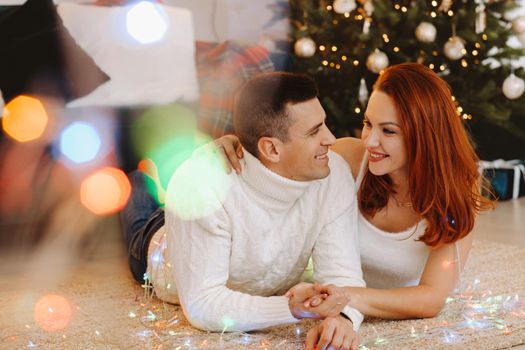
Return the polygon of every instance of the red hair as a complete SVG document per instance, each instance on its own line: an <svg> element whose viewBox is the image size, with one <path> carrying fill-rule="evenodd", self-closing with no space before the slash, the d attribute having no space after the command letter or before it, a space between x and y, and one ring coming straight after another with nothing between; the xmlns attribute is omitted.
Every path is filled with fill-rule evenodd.
<svg viewBox="0 0 525 350"><path fill-rule="evenodd" d="M409 191L413 209L427 221L425 232L419 239L429 246L439 246L457 241L471 232L477 213L493 206L491 201L481 196L479 184L481 179L477 167L478 158L472 146L458 114L448 84L429 68L418 63L404 63L388 67L374 84L374 91L379 90L390 96L394 101L401 124L407 152ZM372 216L387 205L389 196L395 192L389 176L374 176L368 171L364 177L359 193L359 205L362 212Z"/></svg>

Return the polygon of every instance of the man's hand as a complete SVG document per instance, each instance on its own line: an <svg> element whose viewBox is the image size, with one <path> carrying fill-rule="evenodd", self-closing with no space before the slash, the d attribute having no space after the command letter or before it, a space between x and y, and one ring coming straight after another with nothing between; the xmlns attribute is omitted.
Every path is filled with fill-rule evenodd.
<svg viewBox="0 0 525 350"><path fill-rule="evenodd" d="M294 317L299 319L304 318L311 318L318 319L325 317L316 313L311 311L310 304L310 300L314 299L321 299L325 296L319 294L316 290L314 285L309 283L301 282L293 287L285 294L289 299L289 307L291 312Z"/></svg>
<svg viewBox="0 0 525 350"><path fill-rule="evenodd" d="M316 326L309 330L307 334L305 346L306 350L323 350L334 349L357 350L359 345L359 335L354 331L352 322L339 315L335 317L328 317Z"/></svg>

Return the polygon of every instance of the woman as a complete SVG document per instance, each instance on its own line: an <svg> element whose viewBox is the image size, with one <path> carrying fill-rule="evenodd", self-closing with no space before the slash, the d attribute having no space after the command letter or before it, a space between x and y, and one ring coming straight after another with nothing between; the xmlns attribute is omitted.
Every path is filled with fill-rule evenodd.
<svg viewBox="0 0 525 350"><path fill-rule="evenodd" d="M430 69L417 63L405 63L389 67L377 80L366 110L361 140L350 138L339 139L333 149L348 162L356 179L359 210L358 225L363 272L368 288L338 288L334 286L318 286L306 285L290 290L288 295L296 300L306 300L313 291L322 297L315 297L306 302L305 307L323 316L339 313L344 305L341 300L349 300L349 304L366 315L391 319L433 317L441 310L447 297L456 285L472 244L471 232L478 212L492 207L492 203L480 195L480 177L476 164L477 158L457 113L448 85ZM241 171L236 156L242 155L233 136L227 136L215 142L225 150L236 171Z"/></svg>

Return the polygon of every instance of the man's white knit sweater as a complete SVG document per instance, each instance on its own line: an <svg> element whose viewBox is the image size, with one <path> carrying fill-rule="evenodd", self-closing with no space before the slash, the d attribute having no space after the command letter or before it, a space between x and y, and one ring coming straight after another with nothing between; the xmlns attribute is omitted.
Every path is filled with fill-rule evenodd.
<svg viewBox="0 0 525 350"><path fill-rule="evenodd" d="M169 301L179 300L188 319L195 327L211 331L234 330L248 331L297 321L290 312L287 297L281 295L298 283L311 255L314 263L314 281L323 284L331 283L340 286L364 286L360 264L356 227L357 213L354 182L348 164L335 153L329 152L330 176L321 180L299 182L282 177L262 165L258 159L244 150L241 175L221 175L220 171L207 171L193 159L182 165L173 176L168 187L166 206L166 225L154 237L150 245L149 273L158 296ZM358 311L347 307L345 311L357 329L364 318ZM195 178L206 172L209 180ZM224 181L216 181L222 176Z"/></svg>

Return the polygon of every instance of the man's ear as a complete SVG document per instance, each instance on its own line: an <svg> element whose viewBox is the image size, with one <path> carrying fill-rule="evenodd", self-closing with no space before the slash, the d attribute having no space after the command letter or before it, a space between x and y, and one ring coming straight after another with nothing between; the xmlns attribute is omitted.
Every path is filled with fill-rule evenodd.
<svg viewBox="0 0 525 350"><path fill-rule="evenodd" d="M280 159L280 155L282 142L278 139L273 137L261 137L257 144L260 157L269 162L274 163L278 163Z"/></svg>

